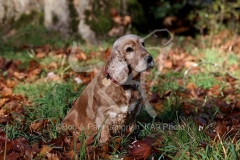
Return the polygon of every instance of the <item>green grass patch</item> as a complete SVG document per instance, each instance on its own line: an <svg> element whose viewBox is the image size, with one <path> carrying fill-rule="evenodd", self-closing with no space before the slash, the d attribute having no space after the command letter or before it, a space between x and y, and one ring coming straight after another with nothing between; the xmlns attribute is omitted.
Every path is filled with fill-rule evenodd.
<svg viewBox="0 0 240 160"><path fill-rule="evenodd" d="M19 137L23 137L32 142L41 140L46 141L51 140L49 139L57 138L59 133L58 128L59 123L60 123L67 113L67 112L71 107L73 102L80 94L84 88L84 86L78 86L78 91L76 91L75 86L71 83L62 84L54 83L41 83L37 84L23 84L17 86L14 92L19 94L23 94L29 98L34 104L30 106L25 106L26 113L20 117L15 118L14 122L8 125L1 125L5 131L8 130L8 136L11 140ZM32 123L40 121L41 120L47 120L48 124L47 128L43 129L39 135L29 133L29 128ZM24 123L21 122L24 121Z"/></svg>
<svg viewBox="0 0 240 160"><path fill-rule="evenodd" d="M43 25L39 25L29 24L17 30L17 31L14 36L11 37L6 40L2 40L4 45L1 45L0 50L5 51L13 50L27 44L27 45L34 46L38 46L46 44L50 44L51 46L58 47L63 47L67 44L72 42L75 39L80 39L80 36L76 34L75 34L68 38L67 39L62 37L59 33L60 32L48 31Z"/></svg>
<svg viewBox="0 0 240 160"><path fill-rule="evenodd" d="M15 87L13 92L16 94L18 94L25 95L28 99L33 101L37 98L42 97L57 83L55 82L47 82L49 83L43 82L38 82L36 83L21 83L19 84Z"/></svg>
<svg viewBox="0 0 240 160"><path fill-rule="evenodd" d="M240 141L235 144L227 141L222 143L218 143L211 141L210 137L205 134L203 130L200 130L192 118L182 119L181 122L176 125L175 130L168 131L164 130L158 130L163 137L162 147L158 149L162 152L157 156L163 159L169 158L172 159L178 159L182 160L189 159L197 159L212 160L216 159L223 160L237 160L239 156L240 146L239 148Z"/></svg>
<svg viewBox="0 0 240 160"><path fill-rule="evenodd" d="M162 105L163 105L163 109L160 115L157 116L158 120L159 119L163 122L170 122L177 121L179 117L181 114L182 101L181 98L176 95L172 94L170 96L166 98L166 99Z"/></svg>
<svg viewBox="0 0 240 160"><path fill-rule="evenodd" d="M46 119L50 119L59 120L63 119L66 114L68 109L70 108L72 103L74 99L78 97L83 88L82 86L79 92L73 92L73 85L71 84L55 84L55 85L51 87L46 90L43 97L36 98L34 101L37 107L30 107L28 108L29 112L29 116L28 119L31 120Z"/></svg>
<svg viewBox="0 0 240 160"><path fill-rule="evenodd" d="M197 85L195 86L206 89L210 88L215 85L218 84L219 84L219 83L215 76L214 75L214 74L207 73L203 72L204 73L200 73L192 75L188 77L189 80L188 81L193 83Z"/></svg>
<svg viewBox="0 0 240 160"><path fill-rule="evenodd" d="M151 88L152 93L153 92L157 92L162 96L164 95L166 91L172 90L175 91L179 90L179 89L184 86L180 86L177 82L177 80L182 78L183 77L183 73L181 72L171 72L171 71L163 75L159 75L159 77L157 77L156 82ZM153 71L153 76L152 76L154 79L155 74Z"/></svg>

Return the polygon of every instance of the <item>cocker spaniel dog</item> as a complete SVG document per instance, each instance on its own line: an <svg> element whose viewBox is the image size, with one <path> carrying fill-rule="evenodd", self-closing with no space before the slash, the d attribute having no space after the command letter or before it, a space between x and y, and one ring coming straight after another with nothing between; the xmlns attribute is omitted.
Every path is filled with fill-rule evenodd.
<svg viewBox="0 0 240 160"><path fill-rule="evenodd" d="M84 131L85 134L90 135L100 132L100 142L106 142L112 135L118 135L123 132L131 132L134 128L136 121L136 117L140 111L142 104L142 98L139 90L140 84L140 76L143 71L153 68L154 62L152 57L145 48L143 39L138 36L130 34L123 36L116 40L113 46L110 57L100 71L88 85L84 90L79 98L75 102L73 106L65 118L62 123L62 129L70 131L80 132Z"/></svg>

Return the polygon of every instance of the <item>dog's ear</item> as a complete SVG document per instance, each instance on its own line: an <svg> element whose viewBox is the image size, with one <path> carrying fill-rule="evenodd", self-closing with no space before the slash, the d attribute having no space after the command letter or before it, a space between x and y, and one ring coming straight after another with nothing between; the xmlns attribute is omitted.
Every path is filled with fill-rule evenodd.
<svg viewBox="0 0 240 160"><path fill-rule="evenodd" d="M124 58L124 54L119 51L120 50L114 49L111 52L111 53L110 57L108 61L107 70L111 77L118 82L118 83L123 84L127 81L129 72L128 65Z"/></svg>

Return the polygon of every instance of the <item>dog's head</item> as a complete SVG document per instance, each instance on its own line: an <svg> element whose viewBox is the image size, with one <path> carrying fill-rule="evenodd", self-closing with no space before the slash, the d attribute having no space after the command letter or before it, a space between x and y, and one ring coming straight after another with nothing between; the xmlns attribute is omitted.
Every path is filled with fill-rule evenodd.
<svg viewBox="0 0 240 160"><path fill-rule="evenodd" d="M140 73L154 67L154 62L152 57L147 51L145 48L144 41L138 36L131 34L130 35L126 35L121 37L117 40L115 42L113 46L111 54L109 59L107 68L108 72L112 77L114 79L120 84L124 84L128 78L129 72L129 68L135 72Z"/></svg>

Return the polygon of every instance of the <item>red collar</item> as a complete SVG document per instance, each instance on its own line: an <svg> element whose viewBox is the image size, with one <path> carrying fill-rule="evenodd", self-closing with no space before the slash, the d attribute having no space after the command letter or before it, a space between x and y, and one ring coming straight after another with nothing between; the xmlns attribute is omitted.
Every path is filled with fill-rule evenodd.
<svg viewBox="0 0 240 160"><path fill-rule="evenodd" d="M121 86L121 84L111 77L107 70L107 68L105 68L106 78L109 79L116 84Z"/></svg>
<svg viewBox="0 0 240 160"><path fill-rule="evenodd" d="M130 84L127 85L121 84L111 77L107 70L107 68L105 68L106 78L109 79L114 83L120 86L125 90L132 88L130 89L135 90L137 90L139 85L138 84L134 84L130 85Z"/></svg>

